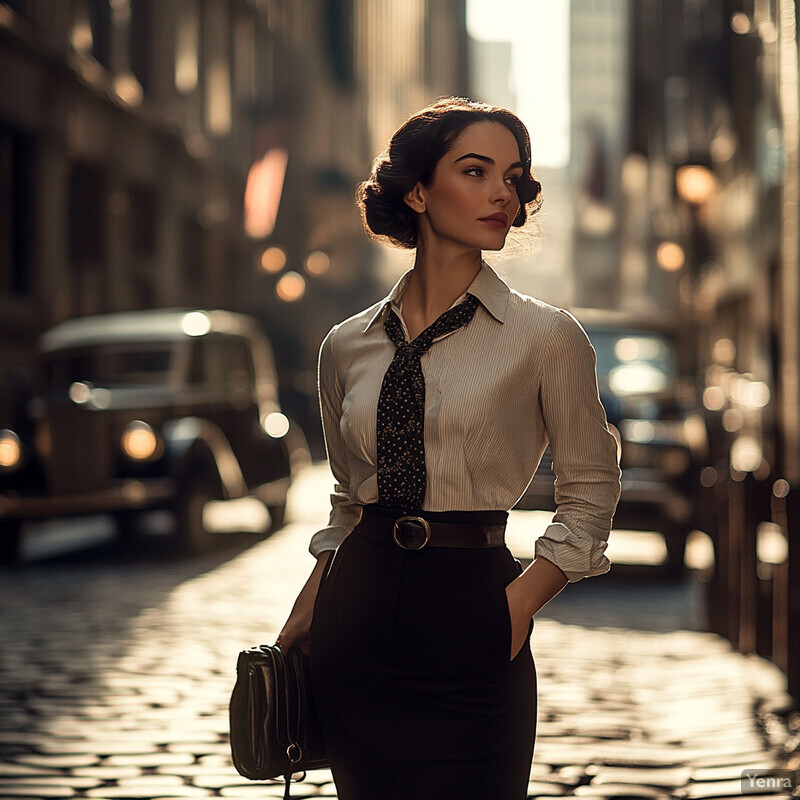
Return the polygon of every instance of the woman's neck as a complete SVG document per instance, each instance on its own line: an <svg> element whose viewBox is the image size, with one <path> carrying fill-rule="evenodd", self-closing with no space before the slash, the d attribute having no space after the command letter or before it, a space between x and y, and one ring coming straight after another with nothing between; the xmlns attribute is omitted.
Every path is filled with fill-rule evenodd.
<svg viewBox="0 0 800 800"><path fill-rule="evenodd" d="M442 253L435 255L423 247L418 247L414 267L403 294L403 316L412 339L430 325L443 313L464 293L480 271L482 264L480 251L472 250L448 257Z"/></svg>

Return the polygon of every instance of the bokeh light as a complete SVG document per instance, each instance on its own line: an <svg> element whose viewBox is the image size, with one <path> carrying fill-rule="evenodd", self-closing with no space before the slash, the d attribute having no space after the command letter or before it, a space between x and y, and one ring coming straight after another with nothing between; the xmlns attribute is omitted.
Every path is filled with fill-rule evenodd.
<svg viewBox="0 0 800 800"><path fill-rule="evenodd" d="M740 472L755 472L761 464L763 456L762 449L758 441L752 437L746 436L741 436L732 444L730 457L732 468Z"/></svg>
<svg viewBox="0 0 800 800"><path fill-rule="evenodd" d="M126 428L122 435L121 446L126 455L134 461L144 461L153 457L158 449L158 439L151 426L140 420L133 420Z"/></svg>
<svg viewBox="0 0 800 800"><path fill-rule="evenodd" d="M183 331L189 336L203 336L211 330L211 322L208 316L204 313L196 310L185 315L181 324Z"/></svg>
<svg viewBox="0 0 800 800"><path fill-rule="evenodd" d="M736 12L731 16L730 21L731 28L734 33L741 35L745 35L749 33L752 28L749 16L743 12Z"/></svg>
<svg viewBox="0 0 800 800"><path fill-rule="evenodd" d="M275 246L271 246L264 250L261 257L260 264L263 271L272 274L278 273L285 267L287 260L286 255L282 248Z"/></svg>
<svg viewBox="0 0 800 800"><path fill-rule="evenodd" d="M700 205L706 202L716 190L716 180L711 172L707 167L699 165L688 165L678 168L676 176L676 185L678 193L682 199L691 204Z"/></svg>
<svg viewBox="0 0 800 800"><path fill-rule="evenodd" d="M262 421L262 427L269 436L273 438L282 438L288 433L290 426L289 420L283 413L277 412L270 412Z"/></svg>
<svg viewBox="0 0 800 800"><path fill-rule="evenodd" d="M330 267L330 258L325 252L317 250L310 253L307 258L305 264L305 268L308 273L312 275L321 275L326 273Z"/></svg>
<svg viewBox="0 0 800 800"><path fill-rule="evenodd" d="M21 446L18 436L12 431L8 430L4 430L0 432L0 468L10 469L14 467L21 461Z"/></svg>
<svg viewBox="0 0 800 800"><path fill-rule="evenodd" d="M726 401L726 396L724 390L719 386L713 385L705 387L703 394L703 403L706 408L711 411L720 411L725 407Z"/></svg>
<svg viewBox="0 0 800 800"><path fill-rule="evenodd" d="M678 243L668 241L661 243L658 247L656 256L659 266L666 271L673 272L680 270L683 266L685 262L685 256L683 248Z"/></svg>
<svg viewBox="0 0 800 800"><path fill-rule="evenodd" d="M305 279L298 273L293 271L289 271L282 276L278 281L275 288L276 294L279 299L285 302L295 302L303 297L305 293L306 285Z"/></svg>
<svg viewBox="0 0 800 800"><path fill-rule="evenodd" d="M732 365L736 357L736 347L733 341L727 338L721 338L714 343L712 350L712 356L715 362L726 365Z"/></svg>

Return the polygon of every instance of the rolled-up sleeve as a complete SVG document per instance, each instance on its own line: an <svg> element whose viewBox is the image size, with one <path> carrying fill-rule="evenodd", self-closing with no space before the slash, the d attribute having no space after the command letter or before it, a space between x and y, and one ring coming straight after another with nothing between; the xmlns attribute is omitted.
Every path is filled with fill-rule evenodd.
<svg viewBox="0 0 800 800"><path fill-rule="evenodd" d="M333 338L338 326L334 326L321 345L318 364L318 386L322 424L328 460L335 482L331 496L331 509L328 526L316 532L311 539L309 550L315 557L324 551L335 550L353 529L360 519L362 506L351 501L349 474L346 448L341 436L340 423L342 410L343 388L341 382L341 371L335 357Z"/></svg>
<svg viewBox="0 0 800 800"><path fill-rule="evenodd" d="M555 317L548 341L544 360L540 394L543 418L550 442L553 460L556 511L551 524L536 541L535 555L550 561L560 568L571 582L605 573L610 569L610 563L605 554L613 516L619 498L620 480L616 441L608 429L606 417L597 389L595 352L579 323L567 312L561 311Z"/></svg>

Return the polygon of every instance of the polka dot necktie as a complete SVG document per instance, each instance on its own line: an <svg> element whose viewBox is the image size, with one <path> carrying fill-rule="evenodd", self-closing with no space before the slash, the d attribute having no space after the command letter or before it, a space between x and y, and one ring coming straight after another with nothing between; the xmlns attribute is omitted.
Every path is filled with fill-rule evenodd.
<svg viewBox="0 0 800 800"><path fill-rule="evenodd" d="M447 311L411 342L407 341L397 314L391 309L385 321L386 333L397 348L395 355L384 376L378 403L377 418L377 471L379 502L383 506L409 511L421 510L425 498L427 477L425 461L424 437L425 387L421 358L437 338L452 332L465 325L471 320L479 303L477 298L468 294L463 302Z"/></svg>

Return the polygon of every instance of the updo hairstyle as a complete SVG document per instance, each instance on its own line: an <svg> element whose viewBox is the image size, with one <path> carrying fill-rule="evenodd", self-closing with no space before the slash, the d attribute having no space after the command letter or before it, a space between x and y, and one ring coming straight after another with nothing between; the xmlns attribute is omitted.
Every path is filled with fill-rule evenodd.
<svg viewBox="0 0 800 800"><path fill-rule="evenodd" d="M358 186L357 200L365 233L372 238L385 239L402 248L412 249L418 245L418 215L403 200L419 181L424 186L431 186L436 166L466 128L474 123L486 121L501 123L513 134L518 144L523 173L516 186L521 208L511 224L516 227L523 227L529 214L535 214L542 205L541 184L531 175L531 152L529 135L522 121L510 111L463 98L444 98L414 114L395 132L385 150L374 160L370 177Z"/></svg>

